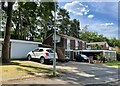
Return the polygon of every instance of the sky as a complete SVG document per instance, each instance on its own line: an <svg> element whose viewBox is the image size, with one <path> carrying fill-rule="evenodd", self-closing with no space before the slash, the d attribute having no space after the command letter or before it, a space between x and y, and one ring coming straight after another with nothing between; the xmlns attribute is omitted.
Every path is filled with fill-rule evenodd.
<svg viewBox="0 0 120 86"><path fill-rule="evenodd" d="M113 2L108 2L110 1L105 2L101 1L102 2L96 2L93 0L95 2L87 2L89 1L84 2L80 1L72 0L68 2L67 1L63 2L58 2L59 7L66 9L69 13L71 19L78 19L80 22L80 26L81 30L85 25L88 25L88 31L97 32L98 34L102 34L108 38L117 38L118 40L118 3L117 1Z"/></svg>

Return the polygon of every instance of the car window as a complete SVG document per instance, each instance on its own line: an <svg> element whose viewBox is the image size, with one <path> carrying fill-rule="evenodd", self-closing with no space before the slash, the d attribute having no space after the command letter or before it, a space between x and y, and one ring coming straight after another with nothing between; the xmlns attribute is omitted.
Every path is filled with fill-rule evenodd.
<svg viewBox="0 0 120 86"><path fill-rule="evenodd" d="M81 55L84 59L88 59L89 58L85 55L81 54Z"/></svg>
<svg viewBox="0 0 120 86"><path fill-rule="evenodd" d="M39 52L39 49L35 49L34 52Z"/></svg>
<svg viewBox="0 0 120 86"><path fill-rule="evenodd" d="M42 52L43 50L44 49L39 49L39 52Z"/></svg>
<svg viewBox="0 0 120 86"><path fill-rule="evenodd" d="M54 53L53 50L49 49L45 50L50 53Z"/></svg>

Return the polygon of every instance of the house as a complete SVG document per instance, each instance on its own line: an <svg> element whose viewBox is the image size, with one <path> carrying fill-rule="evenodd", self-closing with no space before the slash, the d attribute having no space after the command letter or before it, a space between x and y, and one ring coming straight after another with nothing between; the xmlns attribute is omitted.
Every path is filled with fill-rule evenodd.
<svg viewBox="0 0 120 86"><path fill-rule="evenodd" d="M92 43L87 43L87 48L85 48L89 50L93 49L94 51L96 45L97 48L96 49L99 48L97 49L104 50L109 50L109 46L107 42L90 42ZM97 47L97 46L98 46L99 47Z"/></svg>
<svg viewBox="0 0 120 86"><path fill-rule="evenodd" d="M78 54L78 52L75 52L73 51L86 49L86 42L81 40L77 38L66 35L60 34L56 34L56 42L58 57L60 59L64 59L69 58L70 60L74 60L74 56ZM54 44L54 36L55 35L51 34L45 39L44 38L43 44L52 46L53 48Z"/></svg>
<svg viewBox="0 0 120 86"><path fill-rule="evenodd" d="M89 56L93 56L93 59L96 60L97 58L96 57L97 55L102 56L103 56L109 60L116 60L117 59L116 52L117 51L111 50L78 50L74 52L79 52L79 53L87 55L89 58Z"/></svg>
<svg viewBox="0 0 120 86"><path fill-rule="evenodd" d="M101 55L107 58L112 60L116 60L116 51L115 50L111 50L110 47L107 42L93 42L89 43L86 43L86 47L87 45L86 50L79 51L82 53L87 55L88 56L94 56L95 59L96 57L96 55Z"/></svg>
<svg viewBox="0 0 120 86"><path fill-rule="evenodd" d="M10 50L9 55L10 53L10 58L13 59L22 59L26 58L27 53L35 48L36 48L40 45L38 44L42 44L43 43L30 41L16 40L10 39L10 49L9 47ZM0 56L1 58L2 48L2 44L4 39L0 38Z"/></svg>

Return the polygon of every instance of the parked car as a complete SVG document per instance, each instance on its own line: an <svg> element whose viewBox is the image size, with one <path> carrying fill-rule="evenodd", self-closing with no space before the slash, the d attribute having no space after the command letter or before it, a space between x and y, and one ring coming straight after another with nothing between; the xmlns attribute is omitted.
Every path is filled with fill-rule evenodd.
<svg viewBox="0 0 120 86"><path fill-rule="evenodd" d="M89 58L85 55L84 54L80 54L75 56L75 60L81 62L89 62Z"/></svg>
<svg viewBox="0 0 120 86"><path fill-rule="evenodd" d="M29 60L34 59L38 59L40 63L51 62L53 61L54 55L54 51L50 48L38 48L34 49L34 50L29 52L27 55L27 59ZM57 53L55 51L55 56L57 60L58 58Z"/></svg>

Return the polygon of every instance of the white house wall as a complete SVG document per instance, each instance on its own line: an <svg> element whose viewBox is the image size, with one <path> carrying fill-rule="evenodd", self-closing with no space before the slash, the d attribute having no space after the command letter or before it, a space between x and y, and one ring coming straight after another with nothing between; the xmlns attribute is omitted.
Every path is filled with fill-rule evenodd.
<svg viewBox="0 0 120 86"><path fill-rule="evenodd" d="M39 47L38 46L38 44L26 43L16 42L12 42L11 45L11 59L17 59L22 58L26 58L27 53L35 48Z"/></svg>

